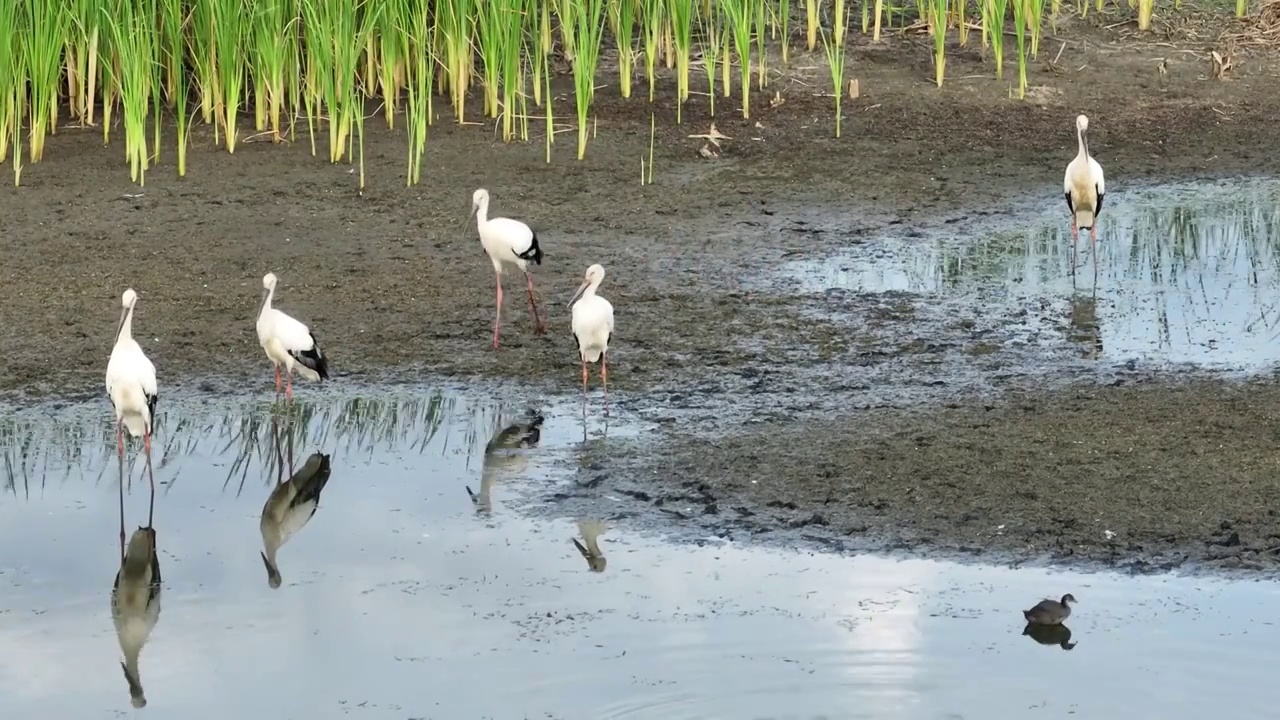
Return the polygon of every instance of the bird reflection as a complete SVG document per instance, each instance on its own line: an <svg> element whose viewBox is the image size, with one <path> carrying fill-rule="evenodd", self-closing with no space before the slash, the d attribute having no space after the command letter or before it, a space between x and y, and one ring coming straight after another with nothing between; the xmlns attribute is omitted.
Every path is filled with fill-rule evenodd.
<svg viewBox="0 0 1280 720"><path fill-rule="evenodd" d="M277 466L277 484L264 504L260 522L260 530L265 551L260 554L267 571L269 585L273 590L281 585L282 580L277 563L276 555L281 546L308 523L318 508L321 493L329 481L331 472L330 455L317 452L309 456L302 466L286 481L282 482L284 463L282 457ZM280 456L278 429L273 428L277 456ZM292 437L290 434L290 449L289 466L292 471Z"/></svg>
<svg viewBox="0 0 1280 720"><path fill-rule="evenodd" d="M129 690L133 707L141 708L147 705L139 670L139 655L158 621L161 608L161 578L155 532L153 525L155 484L151 484L149 506L148 523L133 532L126 548L124 540L124 464L121 456L119 477L120 539L120 567L115 577L111 595L112 618L119 644L125 658L121 665Z"/></svg>
<svg viewBox="0 0 1280 720"><path fill-rule="evenodd" d="M578 520L578 527L583 541L579 542L577 538L571 538L572 542L586 561L591 572L601 573L605 570L607 561L598 544L598 537L605 531L605 526L602 520Z"/></svg>
<svg viewBox="0 0 1280 720"><path fill-rule="evenodd" d="M1074 648L1078 644L1070 641L1073 632L1064 624L1048 625L1041 625L1033 623L1029 623L1025 626L1022 635L1031 637L1036 642L1042 645L1051 646L1056 645L1068 651Z"/></svg>
<svg viewBox="0 0 1280 720"><path fill-rule="evenodd" d="M1093 292L1087 297L1082 294L1073 296L1070 302L1070 337L1072 341L1080 343L1085 346L1082 352L1083 359L1098 359L1101 355L1103 347L1102 340L1097 314L1097 294L1095 285Z"/></svg>
<svg viewBox="0 0 1280 720"><path fill-rule="evenodd" d="M488 513L492 511L491 494L493 482L501 475L514 476L522 473L528 463L528 454L519 451L536 447L540 439L544 417L536 410L530 409L521 417L503 427L487 443L484 452L481 483L478 494L465 485L468 494L479 513Z"/></svg>

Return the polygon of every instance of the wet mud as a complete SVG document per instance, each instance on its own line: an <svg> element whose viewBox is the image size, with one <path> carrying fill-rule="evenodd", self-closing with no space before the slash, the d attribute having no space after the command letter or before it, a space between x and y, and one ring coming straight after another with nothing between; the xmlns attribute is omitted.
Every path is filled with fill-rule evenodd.
<svg viewBox="0 0 1280 720"><path fill-rule="evenodd" d="M1202 37L1167 31L1169 45L1134 43L1104 17L1057 27L1065 48L1055 63L1032 63L1030 99L1014 101L973 51L949 59L947 86L931 87L927 43L915 37L856 47L849 63L862 95L845 103L845 137L834 139L832 109L818 60L801 55L756 98L748 121L731 103L717 102L716 129L729 137L715 160L698 154L710 122L703 98L694 97L678 126L669 83L656 101L655 183L639 185L640 159L649 153L649 104L617 99L614 85L597 92L598 132L579 163L568 134L557 135L552 164L546 164L540 125L526 144L503 145L488 125L455 125L445 109L431 131L421 185L403 186L404 134L371 117L365 145L367 188L359 192L354 168L312 157L303 127L292 145L246 142L230 156L197 127L184 180L162 160L142 189L130 183L118 139L104 149L99 129L63 129L41 162L24 169L21 188L0 191L0 209L9 229L0 260L8 297L0 313L0 391L27 405L55 396L99 393L121 291L132 286L141 294L134 327L166 387L268 391L272 377L252 329L263 273L278 273L277 304L314 326L338 381L413 378L423 373L518 380L569 392L579 381L566 303L587 265L599 262L609 271L601 292L616 305L619 328L610 355L610 392L618 412L638 415L659 429L633 452L610 450L608 472L647 497L638 507L692 495L694 513L752 529L805 528L849 544L1011 551L1022 556L1117 558L1169 568L1188 558L1252 565L1273 563L1280 541L1268 535L1276 483L1267 477L1274 439L1269 386L1223 383L1196 371L1177 378L1146 369L1003 371L997 364L1007 326L963 335L962 354L994 363L970 374L971 383L936 379L940 341L921 332L919 308L888 293L796 294L769 279L783 262L823 257L905 226L921 230L990 214L1007 199L1043 188L1045 205L1058 205L1061 170L1075 149L1070 120L1080 111L1091 115L1091 146L1117 190L1128 182L1279 173L1280 79L1274 59L1241 57L1228 80L1214 80ZM533 273L551 325L545 337L532 334L518 278L509 276L502 351L489 349L494 296L492 271L466 218L471 191L483 185L492 192L492 213L522 218L536 228L547 258ZM556 113L569 115L573 95L559 92ZM833 307L862 324L824 316Z"/></svg>

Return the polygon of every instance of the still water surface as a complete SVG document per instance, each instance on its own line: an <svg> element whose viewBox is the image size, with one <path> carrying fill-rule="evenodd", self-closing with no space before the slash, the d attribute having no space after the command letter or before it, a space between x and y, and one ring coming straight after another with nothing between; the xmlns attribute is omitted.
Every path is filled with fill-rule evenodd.
<svg viewBox="0 0 1280 720"><path fill-rule="evenodd" d="M1273 364L1280 311L1280 179L1235 179L1133 188L1113 187L1099 221L1099 241L1093 257L1087 233L1078 240L1078 267L1073 274L1066 202L1056 193L1010 209L1001 220L953 224L916 238L881 238L824 262L793 262L783 271L809 293L835 288L864 292L900 291L1022 313L1029 298L1043 298L1070 305L1045 304L1045 311L1070 316L1070 335L1091 336L1094 359L1125 361L1136 359L1220 368L1248 369Z"/></svg>
<svg viewBox="0 0 1280 720"><path fill-rule="evenodd" d="M0 501L0 689L6 717L105 717L135 712L182 718L528 718L961 719L1104 717L1270 717L1280 595L1271 583L1073 573L770 550L716 541L674 542L608 525L599 542L608 565L594 573L572 543L578 518L535 520L519 515L521 491L560 482L584 440L578 403L567 400L541 406L544 423L533 447L485 457L484 446L498 429L525 415L524 406L475 393L388 390L365 396L303 395L296 416L273 427L267 403L224 399L170 403L158 430L154 519L164 582L162 613L139 659L147 709L132 710L108 603L119 558L119 520L114 443L107 401L17 415L0 426L7 489ZM293 452L295 467L316 449L331 454L332 474L314 518L279 551L282 586L272 591L260 556L259 514L276 481L275 437L281 456ZM1024 636L1020 608L1069 591L1079 599L1067 649ZM147 521L149 494L141 465L131 468L124 512L128 531ZM607 436L592 416L586 443L626 442L644 430L615 422ZM490 507L479 512L465 489L478 490L487 478Z"/></svg>

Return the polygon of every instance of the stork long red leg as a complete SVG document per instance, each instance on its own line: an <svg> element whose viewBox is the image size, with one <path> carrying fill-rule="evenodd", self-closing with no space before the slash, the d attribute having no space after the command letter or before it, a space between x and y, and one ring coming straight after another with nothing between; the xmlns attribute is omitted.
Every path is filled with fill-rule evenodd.
<svg viewBox="0 0 1280 720"><path fill-rule="evenodd" d="M535 325L536 333L544 333L546 329L545 324L537 311L535 297L532 275L526 271L527 286L531 317Z"/></svg>

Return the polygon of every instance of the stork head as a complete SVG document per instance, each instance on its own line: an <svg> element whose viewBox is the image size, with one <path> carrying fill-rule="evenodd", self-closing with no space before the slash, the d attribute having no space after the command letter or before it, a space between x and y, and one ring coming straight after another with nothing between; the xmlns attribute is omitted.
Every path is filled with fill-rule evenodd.
<svg viewBox="0 0 1280 720"><path fill-rule="evenodd" d="M489 199L488 189L480 188L473 191L471 213L473 214L483 207L487 206Z"/></svg>
<svg viewBox="0 0 1280 720"><path fill-rule="evenodd" d="M137 294L131 287L123 292L121 300L121 306L125 309L131 309L137 301Z"/></svg>
<svg viewBox="0 0 1280 720"><path fill-rule="evenodd" d="M277 282L277 278L275 274L269 271L263 278L263 289L270 291L275 289Z"/></svg>
<svg viewBox="0 0 1280 720"><path fill-rule="evenodd" d="M1087 132L1089 123L1087 116L1083 114L1081 114L1076 117L1075 123L1078 131L1082 133Z"/></svg>
<svg viewBox="0 0 1280 720"><path fill-rule="evenodd" d="M574 294L569 304L571 306L590 288L594 290L601 283L605 276L605 270L601 264L592 264L586 271L582 282Z"/></svg>

